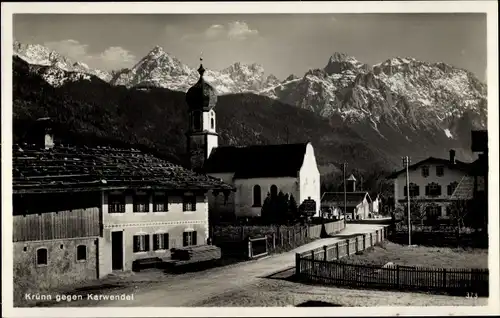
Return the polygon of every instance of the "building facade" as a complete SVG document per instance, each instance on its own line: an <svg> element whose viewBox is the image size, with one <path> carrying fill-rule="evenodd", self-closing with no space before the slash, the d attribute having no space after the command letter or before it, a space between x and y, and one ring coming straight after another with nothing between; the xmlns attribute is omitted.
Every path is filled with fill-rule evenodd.
<svg viewBox="0 0 500 318"><path fill-rule="evenodd" d="M410 205L412 201L417 202L422 207L423 219L430 220L448 219L450 214L449 207L451 203L459 198L454 195L457 188L460 184L464 185L472 181L468 178L469 164L456 160L454 150L450 150L449 160L430 157L413 165L409 166L409 185ZM391 177L394 181L394 195L396 207L405 205L408 200L407 193L406 168L392 174Z"/></svg>
<svg viewBox="0 0 500 318"><path fill-rule="evenodd" d="M267 196L281 192L292 195L299 205L309 197L319 203L320 199L320 176L312 143L249 146L245 147L219 146L216 128L215 106L217 101L215 89L204 80L203 76L205 69L201 64L199 68L200 80L186 93L186 101L189 107L189 128L187 132L189 162L194 170L200 171L234 186L237 192L231 193L228 197L208 196L210 216L216 219L233 219L237 217L260 217L263 201ZM317 215L320 208L317 203Z"/></svg>
<svg viewBox="0 0 500 318"><path fill-rule="evenodd" d="M206 244L209 236L208 215L208 196L214 196L213 190L220 196L228 195L235 188L214 178L191 171L147 153L132 149L121 149L108 147L68 146L50 144L34 145L14 146L13 153L14 277L15 289L19 291L40 290L103 277L114 271L132 270L132 262L137 259L151 257L170 258L170 248ZM54 138L39 138L43 142Z"/></svg>

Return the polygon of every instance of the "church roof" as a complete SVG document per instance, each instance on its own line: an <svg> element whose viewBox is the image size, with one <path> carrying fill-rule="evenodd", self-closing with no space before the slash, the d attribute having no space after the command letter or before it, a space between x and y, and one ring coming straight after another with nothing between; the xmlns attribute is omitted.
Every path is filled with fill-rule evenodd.
<svg viewBox="0 0 500 318"><path fill-rule="evenodd" d="M299 171L302 166L308 143L300 143L298 144L260 145L242 147L228 146L215 148L210 156L205 162L204 169L205 173L234 173L234 179L241 179L279 177L297 177Z"/></svg>
<svg viewBox="0 0 500 318"><path fill-rule="evenodd" d="M200 75L198 82L190 88L188 90L186 94L186 101L191 111L192 110L208 110L216 106L217 100L217 94L215 89L209 84L205 81L203 76L205 71L204 67L200 64L198 71Z"/></svg>

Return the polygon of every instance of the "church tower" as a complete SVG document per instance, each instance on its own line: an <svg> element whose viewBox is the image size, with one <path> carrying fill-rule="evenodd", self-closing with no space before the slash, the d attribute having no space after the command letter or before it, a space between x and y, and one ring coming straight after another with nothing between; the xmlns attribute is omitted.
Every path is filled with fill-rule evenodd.
<svg viewBox="0 0 500 318"><path fill-rule="evenodd" d="M217 101L217 95L215 89L205 81L203 77L205 70L202 64L202 58L200 58L200 66L198 70L200 77L197 83L188 90L186 94L186 101L189 108L189 128L186 134L187 138L187 149L190 168L196 171L200 171L203 167L205 160L209 157L212 150L218 146L218 135L216 132L215 106Z"/></svg>

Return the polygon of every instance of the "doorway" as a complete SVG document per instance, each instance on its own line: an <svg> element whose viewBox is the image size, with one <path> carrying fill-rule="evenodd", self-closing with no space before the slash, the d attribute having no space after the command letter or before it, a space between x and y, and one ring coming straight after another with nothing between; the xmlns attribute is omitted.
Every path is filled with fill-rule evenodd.
<svg viewBox="0 0 500 318"><path fill-rule="evenodd" d="M123 231L114 231L116 232L112 232L111 240L112 242L112 270L123 270Z"/></svg>

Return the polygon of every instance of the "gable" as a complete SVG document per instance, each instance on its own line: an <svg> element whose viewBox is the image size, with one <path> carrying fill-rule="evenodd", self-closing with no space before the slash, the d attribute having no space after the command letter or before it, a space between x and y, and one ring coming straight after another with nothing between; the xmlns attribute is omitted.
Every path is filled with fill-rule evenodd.
<svg viewBox="0 0 500 318"><path fill-rule="evenodd" d="M243 147L218 147L213 150L210 156L206 161L204 167L205 173L226 173L233 172L235 179L265 178L288 177L297 177L304 160L306 151L307 143L299 144L263 145Z"/></svg>

